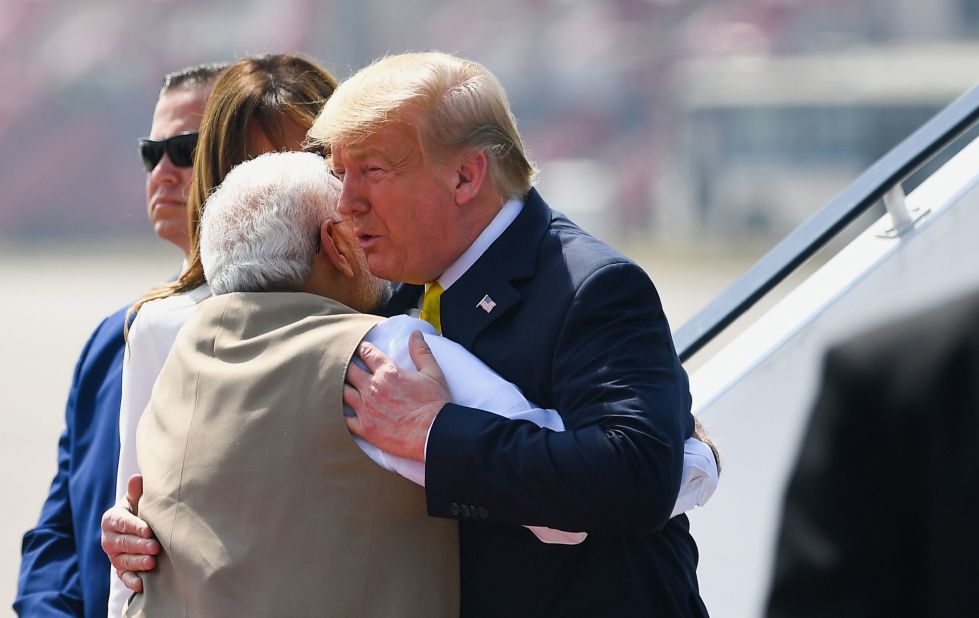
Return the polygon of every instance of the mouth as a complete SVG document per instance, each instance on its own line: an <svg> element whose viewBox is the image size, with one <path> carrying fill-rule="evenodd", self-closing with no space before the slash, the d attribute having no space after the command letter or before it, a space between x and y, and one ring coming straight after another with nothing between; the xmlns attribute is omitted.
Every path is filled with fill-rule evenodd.
<svg viewBox="0 0 979 618"><path fill-rule="evenodd" d="M162 208L185 208L187 204L182 200L177 198L163 197L153 199L152 203L153 211Z"/></svg>
<svg viewBox="0 0 979 618"><path fill-rule="evenodd" d="M366 249L369 245L373 244L374 241L380 237L376 235L366 234L358 234L357 237L359 244Z"/></svg>

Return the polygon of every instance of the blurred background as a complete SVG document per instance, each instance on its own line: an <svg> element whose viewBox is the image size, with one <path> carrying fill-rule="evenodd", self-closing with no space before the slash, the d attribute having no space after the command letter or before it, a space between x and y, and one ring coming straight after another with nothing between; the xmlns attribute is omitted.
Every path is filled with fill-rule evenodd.
<svg viewBox="0 0 979 618"><path fill-rule="evenodd" d="M72 366L81 346L101 318L177 271L180 256L153 236L145 215L144 176L135 140L147 134L162 75L183 66L265 52L302 51L321 61L341 79L382 54L439 48L481 61L500 78L509 94L524 140L541 171L539 186L548 203L645 265L659 288L674 330L780 239L924 121L979 80L979 0L558 0L436 1L192 0L0 0L0 275L7 284L0 307L0 490L9 500L0 514L0 614L8 612L15 588L21 534L34 523L55 468L55 453ZM724 616L723 600L714 595L707 604L715 615Z"/></svg>

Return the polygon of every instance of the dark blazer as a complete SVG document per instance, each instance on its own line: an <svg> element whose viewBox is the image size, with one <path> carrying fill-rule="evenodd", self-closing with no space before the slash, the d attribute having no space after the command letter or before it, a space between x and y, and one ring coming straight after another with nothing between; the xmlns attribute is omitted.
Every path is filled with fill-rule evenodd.
<svg viewBox="0 0 979 618"><path fill-rule="evenodd" d="M825 360L823 383L787 494L768 612L771 617L834 616L975 616L979 610L975 596L979 581L979 292L886 326L831 350Z"/></svg>
<svg viewBox="0 0 979 618"><path fill-rule="evenodd" d="M115 481L119 447L118 427L124 347L123 329L126 309L122 309L104 320L96 329L86 344L76 365L66 407L66 428L59 441L58 468L36 526L24 535L20 571L14 609L21 616L75 616L106 617L110 570L110 564L100 545L100 522L102 514L114 503Z"/></svg>
<svg viewBox="0 0 979 618"><path fill-rule="evenodd" d="M705 616L696 578L697 551L685 516L669 519L679 489L684 441L694 432L687 378L677 358L668 325L652 282L638 266L592 237L546 205L533 189L518 217L469 270L441 296L441 322L445 336L460 343L523 391L537 405L558 410L568 430L562 434L540 429L530 423L509 421L488 412L448 404L438 415L428 438L426 473L429 514L460 519L463 617L627 616ZM564 530L590 532L586 541L578 546L545 545L519 524L543 525ZM402 286L391 300L391 313L401 312L419 301L420 286ZM496 305L488 312L479 306L486 295Z"/></svg>

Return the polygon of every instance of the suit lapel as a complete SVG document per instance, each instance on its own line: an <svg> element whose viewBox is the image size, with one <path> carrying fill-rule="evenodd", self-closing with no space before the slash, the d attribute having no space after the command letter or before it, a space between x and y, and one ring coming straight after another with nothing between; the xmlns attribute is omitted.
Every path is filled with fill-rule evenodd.
<svg viewBox="0 0 979 618"><path fill-rule="evenodd" d="M536 269L536 258L541 239L549 223L551 212L535 189L531 190L520 213L513 222L464 275L442 295L440 306L441 321L444 335L468 348L481 332L520 302L522 295L519 289L519 282L533 277Z"/></svg>

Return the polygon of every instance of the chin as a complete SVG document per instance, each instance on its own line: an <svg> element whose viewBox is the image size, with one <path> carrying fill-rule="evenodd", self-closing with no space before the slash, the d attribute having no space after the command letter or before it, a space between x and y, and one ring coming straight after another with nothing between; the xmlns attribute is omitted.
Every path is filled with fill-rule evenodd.
<svg viewBox="0 0 979 618"><path fill-rule="evenodd" d="M168 242L181 250L184 254L188 253L189 242L189 238L186 234L182 234L171 229L171 226L162 225L155 228L156 235L161 239Z"/></svg>

